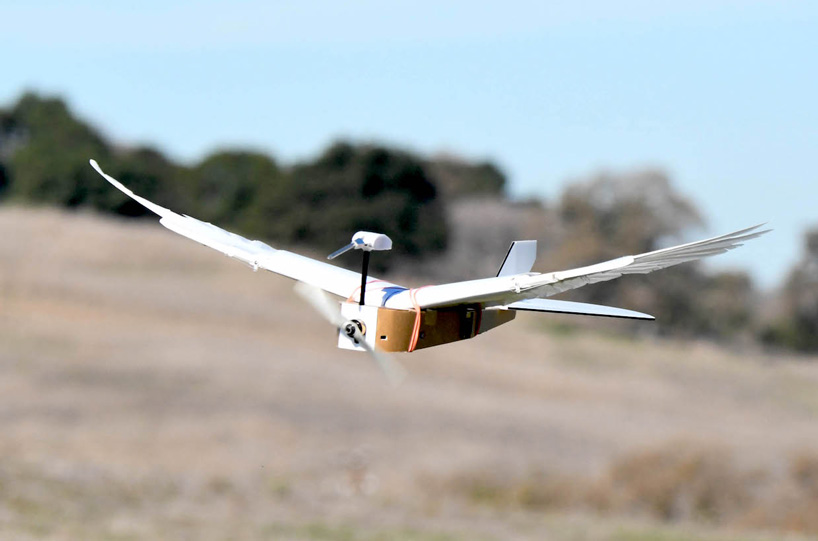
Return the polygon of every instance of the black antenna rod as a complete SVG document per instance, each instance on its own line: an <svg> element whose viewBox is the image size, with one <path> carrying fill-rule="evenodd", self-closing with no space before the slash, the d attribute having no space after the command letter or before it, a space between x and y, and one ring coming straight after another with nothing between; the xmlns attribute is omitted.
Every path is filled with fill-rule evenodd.
<svg viewBox="0 0 818 541"><path fill-rule="evenodd" d="M370 256L370 251L363 250L363 257L362 266L361 281L360 296L359 305L362 306L365 304L365 296L366 286Z"/></svg>

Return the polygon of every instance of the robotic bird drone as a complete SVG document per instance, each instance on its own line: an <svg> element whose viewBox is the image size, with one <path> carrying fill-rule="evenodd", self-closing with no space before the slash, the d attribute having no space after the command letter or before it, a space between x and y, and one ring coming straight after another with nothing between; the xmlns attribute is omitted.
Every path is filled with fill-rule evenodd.
<svg viewBox="0 0 818 541"><path fill-rule="evenodd" d="M728 251L767 232L759 230L759 225L709 239L631 256L626 256L586 267L557 272L541 273L531 272L536 256L536 241L513 241L496 277L420 287L412 289L367 276L370 251L390 250L393 242L386 235L362 231L356 233L349 244L330 255L329 260L349 250L362 250L364 268L358 273L289 252L275 249L257 240L250 240L194 218L176 213L142 198L102 171L96 161L89 160L95 170L117 188L159 216L162 226L247 264L255 270L264 269L297 280L296 291L339 330L338 348L369 351L393 383L402 379L403 371L399 364L381 352L407 352L470 338L513 320L518 310L653 320L653 316L625 309L582 303L555 300L546 298L588 284L614 279L625 274L641 274ZM349 300L340 303L327 296L325 291Z"/></svg>

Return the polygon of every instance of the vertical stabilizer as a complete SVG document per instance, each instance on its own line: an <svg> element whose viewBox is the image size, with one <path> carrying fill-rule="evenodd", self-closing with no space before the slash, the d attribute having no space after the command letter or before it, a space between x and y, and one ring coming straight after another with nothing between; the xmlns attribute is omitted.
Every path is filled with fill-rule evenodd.
<svg viewBox="0 0 818 541"><path fill-rule="evenodd" d="M510 276L530 272L536 260L537 250L537 240L523 240L521 241L513 241L505 258L497 274L497 277Z"/></svg>

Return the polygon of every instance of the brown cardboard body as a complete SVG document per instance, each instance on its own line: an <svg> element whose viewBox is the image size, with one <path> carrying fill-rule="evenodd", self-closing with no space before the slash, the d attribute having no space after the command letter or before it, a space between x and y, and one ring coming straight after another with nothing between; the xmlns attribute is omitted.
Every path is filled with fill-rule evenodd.
<svg viewBox="0 0 818 541"><path fill-rule="evenodd" d="M514 310L485 310L479 305L466 305L445 309L426 309L420 311L421 323L416 349L425 348L474 337L478 334L513 320L516 314ZM392 352L408 352L417 312L384 308L378 309L376 336L376 347L381 350Z"/></svg>

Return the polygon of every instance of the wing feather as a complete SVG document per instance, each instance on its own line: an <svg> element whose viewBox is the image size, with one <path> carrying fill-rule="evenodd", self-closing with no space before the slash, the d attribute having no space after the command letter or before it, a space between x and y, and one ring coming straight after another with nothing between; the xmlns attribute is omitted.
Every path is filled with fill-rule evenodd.
<svg viewBox="0 0 818 541"><path fill-rule="evenodd" d="M94 169L115 187L161 217L159 222L168 229L243 262L255 269L261 268L306 283L342 297L348 297L354 293L360 285L361 274L283 250L277 250L258 240L251 240L189 216L178 214L137 195L110 175L104 173L96 161L92 159L90 163ZM379 288L398 287L394 284L380 281Z"/></svg>
<svg viewBox="0 0 818 541"><path fill-rule="evenodd" d="M759 230L764 224L758 225L715 237L632 256L623 257L596 265L565 271L544 274L532 277L525 288L528 294L533 292L540 296L546 297L586 285L614 279L627 274L645 274L679 264L721 254L742 246L743 242L759 237L771 230Z"/></svg>
<svg viewBox="0 0 818 541"><path fill-rule="evenodd" d="M764 223L712 238L632 256L626 256L593 265L562 271L542 274L530 273L424 287L416 292L415 299L421 308L433 308L478 303L488 306L510 306L514 303L522 300L548 297L587 285L614 279L627 274L645 274L679 264L723 253L741 246L743 242L759 237L770 230L760 230ZM394 296L386 303L387 307L408 309L413 306L409 294L405 292Z"/></svg>
<svg viewBox="0 0 818 541"><path fill-rule="evenodd" d="M425 287L417 291L415 301L411 300L407 290L379 298L374 295L370 302L383 303L388 307L409 309L416 305L425 308L450 306L471 303L481 303L487 306L508 306L520 300L547 297L586 285L614 279L626 274L644 274L679 264L723 253L741 246L743 242L759 237L770 230L760 230L762 224L715 237L632 256L626 256L586 267L542 274L529 273ZM95 170L118 189L158 215L163 226L177 233L246 263L255 269L262 268L309 284L337 295L347 297L353 294L360 284L360 274L290 252L275 249L260 241L248 239L192 217L178 214L137 195L112 177L103 172L95 160L89 160ZM378 289L403 288L394 284L380 281Z"/></svg>

